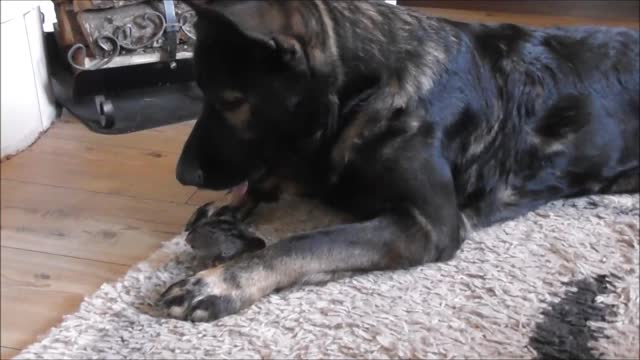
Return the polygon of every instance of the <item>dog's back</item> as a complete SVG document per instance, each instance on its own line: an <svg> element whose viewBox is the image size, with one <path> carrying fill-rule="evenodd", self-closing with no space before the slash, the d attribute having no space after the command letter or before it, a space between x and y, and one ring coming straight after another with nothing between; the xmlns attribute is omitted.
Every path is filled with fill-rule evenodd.
<svg viewBox="0 0 640 360"><path fill-rule="evenodd" d="M640 93L639 32L627 29L588 27L541 29L530 29L514 25L472 25L447 22L461 31L467 47L460 51L459 72L466 68L474 74L473 78L455 74L454 78L466 78L467 102L459 117L446 130L452 148L457 189L463 209L480 222L508 218L537 205L556 198L594 193L638 191L640 120L639 99Z"/></svg>

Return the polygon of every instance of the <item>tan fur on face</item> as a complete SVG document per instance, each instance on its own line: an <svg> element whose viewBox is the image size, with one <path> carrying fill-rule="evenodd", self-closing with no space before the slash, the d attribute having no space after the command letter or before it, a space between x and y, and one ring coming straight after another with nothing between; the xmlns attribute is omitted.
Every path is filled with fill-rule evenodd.
<svg viewBox="0 0 640 360"><path fill-rule="evenodd" d="M231 111L227 111L223 112L225 118L235 127L239 130L247 130L247 126L251 115L251 108L249 104L245 102L244 104L235 109Z"/></svg>
<svg viewBox="0 0 640 360"><path fill-rule="evenodd" d="M251 116L251 107L243 94L238 91L226 89L222 93L222 99L226 102L242 101L245 102L233 110L223 111L223 115L228 122L238 130L242 132L248 132L248 123Z"/></svg>

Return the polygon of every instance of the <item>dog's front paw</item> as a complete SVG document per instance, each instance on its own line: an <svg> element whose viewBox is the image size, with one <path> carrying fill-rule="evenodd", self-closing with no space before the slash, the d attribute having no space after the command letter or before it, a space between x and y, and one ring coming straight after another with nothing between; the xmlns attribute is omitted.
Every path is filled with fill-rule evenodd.
<svg viewBox="0 0 640 360"><path fill-rule="evenodd" d="M225 279L223 266L201 272L177 282L167 288L160 296L159 303L166 311L168 316L172 318L197 322L210 321L238 312L243 306L247 299L242 296L243 292L241 288Z"/></svg>

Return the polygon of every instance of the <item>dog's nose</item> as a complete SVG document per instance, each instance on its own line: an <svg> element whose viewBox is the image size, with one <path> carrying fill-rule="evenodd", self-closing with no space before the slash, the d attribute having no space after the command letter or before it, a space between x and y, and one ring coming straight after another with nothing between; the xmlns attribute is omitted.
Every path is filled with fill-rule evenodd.
<svg viewBox="0 0 640 360"><path fill-rule="evenodd" d="M194 186L198 187L203 185L204 179L203 173L201 169L189 168L179 167L176 172L176 177L179 182L183 185L188 186Z"/></svg>

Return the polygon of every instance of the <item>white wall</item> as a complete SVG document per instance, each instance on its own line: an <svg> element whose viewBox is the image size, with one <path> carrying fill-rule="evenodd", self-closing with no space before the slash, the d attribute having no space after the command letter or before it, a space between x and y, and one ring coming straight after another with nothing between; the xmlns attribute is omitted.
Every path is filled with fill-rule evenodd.
<svg viewBox="0 0 640 360"><path fill-rule="evenodd" d="M38 5L43 5L48 27L52 27L55 17L51 1L0 1L1 25L1 40L0 44L1 68L0 78L2 95L1 100L0 135L0 158L15 154L28 146L36 140L39 134L50 126L55 117L55 109L49 85L49 79L47 71L41 18L38 9Z"/></svg>

